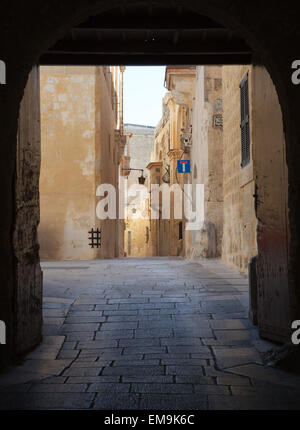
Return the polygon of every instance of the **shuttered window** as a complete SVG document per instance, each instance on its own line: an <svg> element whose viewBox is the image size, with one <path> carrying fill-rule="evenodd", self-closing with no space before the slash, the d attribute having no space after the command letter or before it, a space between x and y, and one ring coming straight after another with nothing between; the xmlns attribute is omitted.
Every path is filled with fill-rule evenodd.
<svg viewBox="0 0 300 430"><path fill-rule="evenodd" d="M249 90L248 71L247 73L241 82L240 87L241 112L241 125L240 123L241 131L241 167L245 167L250 161L250 129L249 106Z"/></svg>
<svg viewBox="0 0 300 430"><path fill-rule="evenodd" d="M180 221L178 225L179 229L179 240L182 240L183 238L183 225L181 221Z"/></svg>

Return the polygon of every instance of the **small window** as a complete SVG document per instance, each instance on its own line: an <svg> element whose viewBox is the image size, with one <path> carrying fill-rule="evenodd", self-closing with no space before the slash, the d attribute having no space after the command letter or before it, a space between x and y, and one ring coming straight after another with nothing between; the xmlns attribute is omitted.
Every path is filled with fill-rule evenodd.
<svg viewBox="0 0 300 430"><path fill-rule="evenodd" d="M196 179L197 179L197 167L195 163L194 167L194 171L193 178Z"/></svg>
<svg viewBox="0 0 300 430"><path fill-rule="evenodd" d="M128 255L131 255L131 231L128 231Z"/></svg>
<svg viewBox="0 0 300 430"><path fill-rule="evenodd" d="M183 235L182 222L180 221L178 225L179 227L179 240L183 239Z"/></svg>
<svg viewBox="0 0 300 430"><path fill-rule="evenodd" d="M249 106L249 92L248 71L247 73L241 82L240 87L241 114L241 125L240 123L241 131L241 167L244 167L250 163L250 129Z"/></svg>
<svg viewBox="0 0 300 430"><path fill-rule="evenodd" d="M146 227L146 243L150 242L149 241L149 227Z"/></svg>

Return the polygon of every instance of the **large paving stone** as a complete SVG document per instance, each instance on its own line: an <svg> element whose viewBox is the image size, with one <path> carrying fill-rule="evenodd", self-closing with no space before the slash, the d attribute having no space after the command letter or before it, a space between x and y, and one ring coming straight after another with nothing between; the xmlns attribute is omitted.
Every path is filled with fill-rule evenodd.
<svg viewBox="0 0 300 430"><path fill-rule="evenodd" d="M44 315L43 319L43 323L46 325L56 325L60 326L64 323L65 319L66 318L50 317L45 317Z"/></svg>
<svg viewBox="0 0 300 430"><path fill-rule="evenodd" d="M179 337L177 338L184 337L199 337L197 338L204 337L208 338L214 336L213 332L209 329L201 328L195 326L191 326L189 327L185 327L181 329L176 328L175 330L174 328L174 336Z"/></svg>
<svg viewBox="0 0 300 430"><path fill-rule="evenodd" d="M109 348L113 348L118 346L118 342L116 340L110 339L104 339L102 340L95 340L85 342L83 341L78 342L76 349L94 349Z"/></svg>
<svg viewBox="0 0 300 430"><path fill-rule="evenodd" d="M138 310L109 310L105 309L103 312L103 315L108 316L129 316L138 315ZM159 313L159 311L156 312Z"/></svg>
<svg viewBox="0 0 300 430"><path fill-rule="evenodd" d="M210 320L209 323L212 329L217 330L246 330L247 328L243 320L237 319L219 319L217 320Z"/></svg>
<svg viewBox="0 0 300 430"><path fill-rule="evenodd" d="M68 324L77 324L96 323L102 323L106 321L106 318L102 316L69 316L65 319L65 323Z"/></svg>
<svg viewBox="0 0 300 430"><path fill-rule="evenodd" d="M95 305L91 304L90 305L86 304L87 305L74 305L70 307L70 311L91 311L95 310Z"/></svg>
<svg viewBox="0 0 300 430"><path fill-rule="evenodd" d="M171 384L145 383L133 383L132 386L132 392L137 393L158 393L156 394L165 393L176 393L181 394L192 393L193 391L193 385L191 384L174 384L176 383Z"/></svg>
<svg viewBox="0 0 300 430"><path fill-rule="evenodd" d="M96 368L110 366L112 365L113 360L105 360L99 359L96 361L82 361L76 360L71 364L71 368Z"/></svg>
<svg viewBox="0 0 300 430"><path fill-rule="evenodd" d="M103 304L107 304L107 300L103 298L89 297L87 298L81 298L75 301L74 305L92 305Z"/></svg>
<svg viewBox="0 0 300 430"><path fill-rule="evenodd" d="M231 395L231 393L229 389L229 387L224 386L220 386L209 384L211 385L198 384L194 384L194 388L195 392L204 395L213 395L211 394L220 395Z"/></svg>
<svg viewBox="0 0 300 430"><path fill-rule="evenodd" d="M71 393L78 393L87 391L88 385L89 384L56 384L58 383L48 384L43 383L41 384L35 384L31 387L30 392L39 393Z"/></svg>
<svg viewBox="0 0 300 430"><path fill-rule="evenodd" d="M203 375L203 370L202 366L197 365L193 366L186 365L182 366L175 366L169 365L171 366L166 366L166 374L169 375L179 376L180 375L194 375L199 376Z"/></svg>
<svg viewBox="0 0 300 430"><path fill-rule="evenodd" d="M119 346L122 347L135 347L139 348L141 347L156 346L160 346L160 339L158 338L136 338L132 339L121 339L119 342Z"/></svg>
<svg viewBox="0 0 300 430"><path fill-rule="evenodd" d="M170 345L172 346L168 346L168 351L170 354L177 353L204 353L204 354L211 351L206 346L194 345L190 345L180 346Z"/></svg>
<svg viewBox="0 0 300 430"><path fill-rule="evenodd" d="M137 375L139 374L130 376L128 375L122 376L122 382L127 383L125 382L131 383L135 382L146 383L166 383L170 384L174 382L174 380L173 376L169 375L148 375L142 374L144 375Z"/></svg>
<svg viewBox="0 0 300 430"><path fill-rule="evenodd" d="M121 359L123 360L114 360L113 365L113 367L117 367L124 366L128 367L131 366L159 366L160 362L160 360L158 359L152 359L132 360L127 360Z"/></svg>
<svg viewBox="0 0 300 430"><path fill-rule="evenodd" d="M215 382L213 378L211 377L204 376L200 375L176 375L176 383L180 384L184 384L186 383L188 384L215 385Z"/></svg>
<svg viewBox="0 0 300 430"><path fill-rule="evenodd" d="M57 357L59 359L74 359L78 357L79 353L79 351L77 350L65 349L60 351Z"/></svg>
<svg viewBox="0 0 300 430"><path fill-rule="evenodd" d="M99 367L94 367L82 368L84 367L76 368L72 367L68 369L67 369L63 372L63 376L68 376L66 377L75 376L98 376L101 372L103 367L99 365L97 366Z"/></svg>
<svg viewBox="0 0 300 430"><path fill-rule="evenodd" d="M138 338L151 338L166 337L173 336L173 329L171 328L155 328L151 329L139 329L135 330L135 337Z"/></svg>
<svg viewBox="0 0 300 430"><path fill-rule="evenodd" d="M195 359L189 358L185 359L167 358L163 359L161 359L161 363L162 365L173 366L203 366L207 365L207 360L203 359Z"/></svg>
<svg viewBox="0 0 300 430"><path fill-rule="evenodd" d="M207 301L202 301L202 310L206 312L217 313L222 312L222 313L243 312L244 310L243 306L241 304L238 300L205 300Z"/></svg>
<svg viewBox="0 0 300 430"><path fill-rule="evenodd" d="M118 304L99 304L92 310L101 311L109 311L118 310Z"/></svg>
<svg viewBox="0 0 300 430"><path fill-rule="evenodd" d="M218 377L217 375L217 384L220 385L226 385L234 387L237 386L248 386L250 385L250 381L249 378L231 374L223 374L223 376L220 372Z"/></svg>
<svg viewBox="0 0 300 430"><path fill-rule="evenodd" d="M120 329L116 330L109 330L103 331L105 332L100 331L96 333L96 340L103 339L105 340L109 338L114 339L124 339L133 338L134 332L133 330L129 329Z"/></svg>
<svg viewBox="0 0 300 430"><path fill-rule="evenodd" d="M68 309L48 309L44 308L43 311L43 317L48 318L55 317L57 318L64 317L67 315L68 311Z"/></svg>
<svg viewBox="0 0 300 430"><path fill-rule="evenodd" d="M136 315L113 315L106 317L108 322L131 322L138 321L138 316Z"/></svg>
<svg viewBox="0 0 300 430"><path fill-rule="evenodd" d="M163 347L159 347L153 346L155 347L136 347L138 348L132 347L125 347L124 350L124 355L131 354L144 354L157 353L155 354L165 353L166 351L166 347L162 346Z"/></svg>
<svg viewBox="0 0 300 430"><path fill-rule="evenodd" d="M140 375L147 376L158 375L162 375L166 372L164 372L164 367L162 366L139 366L141 365L136 366L132 365L133 366L119 366L107 367L103 369L102 375L117 375L136 376Z"/></svg>
<svg viewBox="0 0 300 430"><path fill-rule="evenodd" d="M284 396L280 398L273 397L270 392L269 396L258 395L234 396L210 395L208 397L209 409L212 410L279 410L297 410L300 404L298 400L285 399Z"/></svg>
<svg viewBox="0 0 300 430"><path fill-rule="evenodd" d="M89 349L81 350L79 355L79 359L88 358L101 358L113 360L113 359L117 359L122 353L122 349L120 348L102 348L100 349Z"/></svg>
<svg viewBox="0 0 300 430"><path fill-rule="evenodd" d="M117 375L108 375L104 376L100 375L102 376L76 376L68 377L67 381L65 382L68 384L84 384L103 383L119 383L121 378Z"/></svg>
<svg viewBox="0 0 300 430"><path fill-rule="evenodd" d="M138 325L138 322L126 322L122 321L124 322L110 322L102 323L101 325L101 329L99 330L104 331L108 330L110 331L115 330L119 330L136 329Z"/></svg>
<svg viewBox="0 0 300 430"><path fill-rule="evenodd" d="M257 364L245 364L247 365L238 366L226 369L229 372L235 374L246 376L252 379L256 379L262 381L273 384L276 384L289 387L293 387L299 390L300 384L300 376L277 370L269 367L265 367Z"/></svg>
<svg viewBox="0 0 300 430"><path fill-rule="evenodd" d="M128 297L126 298L112 298L108 299L108 303L111 304L126 303L133 304L141 304L149 302L147 297L137 297L139 298L133 297Z"/></svg>
<svg viewBox="0 0 300 430"><path fill-rule="evenodd" d="M91 331L87 332L77 332L67 333L66 336L66 341L86 341L93 340L95 335L95 333L94 331Z"/></svg>
<svg viewBox="0 0 300 430"><path fill-rule="evenodd" d="M251 338L251 333L247 330L214 330L214 333L216 337L219 342L224 344L224 345L251 344L252 336Z"/></svg>
<svg viewBox="0 0 300 430"><path fill-rule="evenodd" d="M96 331L99 329L100 325L101 324L95 323L85 323L81 324L79 323L77 324L64 324L61 329L60 331L61 333L84 332Z"/></svg>
<svg viewBox="0 0 300 430"><path fill-rule="evenodd" d="M100 392L97 396L94 402L93 408L100 410L134 410L139 409L139 395L135 394L130 394L126 393L126 394L121 393L117 395L113 392L108 392L102 393Z"/></svg>
<svg viewBox="0 0 300 430"><path fill-rule="evenodd" d="M151 329L171 329L176 326L174 321L170 318L162 318L164 319L153 320L155 319L139 320L138 327L140 329L144 330L144 329L148 330Z"/></svg>
<svg viewBox="0 0 300 430"><path fill-rule="evenodd" d="M220 368L223 368L235 366L242 364L249 363L257 363L261 364L261 359L258 353L255 348L222 347L213 347L213 350L216 357L217 363Z"/></svg>
<svg viewBox="0 0 300 430"><path fill-rule="evenodd" d="M195 394L142 394L141 397L140 408L144 410L159 410L163 411L168 410L207 410L207 405L206 396Z"/></svg>
<svg viewBox="0 0 300 430"><path fill-rule="evenodd" d="M93 317L102 317L103 315L103 311L79 311L73 310L75 311L69 311L68 316L68 318Z"/></svg>
<svg viewBox="0 0 300 430"><path fill-rule="evenodd" d="M109 383L101 382L99 383L94 383L90 384L88 388L88 392L99 393L100 396L102 393L106 393L109 395L114 392L117 396L120 393L129 393L130 389L130 384L120 383Z"/></svg>

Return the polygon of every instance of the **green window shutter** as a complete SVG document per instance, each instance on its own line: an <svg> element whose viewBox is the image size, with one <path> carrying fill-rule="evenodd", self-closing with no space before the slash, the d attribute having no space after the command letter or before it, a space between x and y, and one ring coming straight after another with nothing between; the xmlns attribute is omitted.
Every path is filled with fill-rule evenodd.
<svg viewBox="0 0 300 430"><path fill-rule="evenodd" d="M249 90L248 71L247 73L241 82L240 86L241 122L240 126L241 128L241 167L245 167L246 165L250 163L250 128L249 105Z"/></svg>

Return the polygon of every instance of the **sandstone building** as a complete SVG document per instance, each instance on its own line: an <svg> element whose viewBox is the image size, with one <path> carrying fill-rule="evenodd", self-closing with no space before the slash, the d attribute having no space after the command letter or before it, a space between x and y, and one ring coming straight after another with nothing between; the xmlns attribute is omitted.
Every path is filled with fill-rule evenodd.
<svg viewBox="0 0 300 430"><path fill-rule="evenodd" d="M142 195L141 196L138 192L136 196L128 196L126 211L126 215L124 237L125 244L124 251L124 255L128 257L146 257L150 255L150 228L148 199ZM149 161L154 145L154 127L132 124L125 124L125 132L130 135L130 140L127 146L130 156L130 170L127 177L127 190L131 187L135 187L139 185L139 177L145 177L144 187L148 187L148 176L146 167Z"/></svg>
<svg viewBox="0 0 300 430"><path fill-rule="evenodd" d="M223 139L222 116L223 109L222 104L222 68L218 66L198 66L196 70L194 89L191 106L192 113L191 118L191 133L190 144L185 147L191 162L191 172L187 177L187 182L193 185L193 205L196 206L196 184L204 184L204 221L202 226L195 230L185 232L185 253L187 258L215 258L221 256L223 225Z"/></svg>
<svg viewBox="0 0 300 430"><path fill-rule="evenodd" d="M161 212L158 220L151 220L152 255L181 255L187 258L213 258L220 257L229 265L246 275L250 267L250 313L254 323L259 322L261 333L278 340L285 336L283 327L287 326L286 317L267 319L269 299L279 284L287 301L287 275L284 270L279 277L274 278L272 270L273 262L268 257L271 247L280 247L282 251L278 261L286 268L289 231L287 217L287 174L284 153L285 142L280 107L274 86L265 68L258 66L228 66L166 67L166 83L169 90L163 101L163 116L156 132L154 152L149 166L151 183L161 183L165 177L169 185L177 184L182 187L185 183L193 186L193 206L195 202L196 184L204 184L204 223L192 231L186 229L186 219L176 220L171 217L169 221L161 219ZM191 172L183 175L178 174L176 162L181 159L190 159ZM265 277L259 276L263 267L269 267ZM282 327L281 334L274 335L274 327ZM268 158L264 152L267 144Z"/></svg>
<svg viewBox="0 0 300 430"><path fill-rule="evenodd" d="M156 218L151 220L152 255L167 256L165 255L175 256L184 255L184 239L183 234L185 221L183 217L177 218L175 211L174 190L181 190L184 184L184 175L178 174L177 167L177 160L181 159L184 160L188 157L182 144L182 135L190 133L191 119L191 107L194 81L195 67L191 66L171 66L166 68L165 81L166 87L171 91L165 95L163 102L163 115L161 120L156 129L155 146L148 168L150 172L150 184L164 185L170 187L173 191L170 196L170 213L165 216L162 212L162 201L165 197L161 192L159 205L156 209ZM153 206L153 195L150 198L150 205ZM183 198L182 200L182 210L183 208Z"/></svg>
<svg viewBox="0 0 300 430"><path fill-rule="evenodd" d="M126 142L123 126L123 67L57 67L41 67L41 135L42 157L40 184L41 212L41 222L39 228L40 254L42 259L62 260L73 259L111 258L119 256L123 232L122 221L97 219L96 208L101 196L96 196L98 185L109 183L118 189L119 175L119 165L122 159ZM90 247L89 232L92 228L101 230L101 247Z"/></svg>

